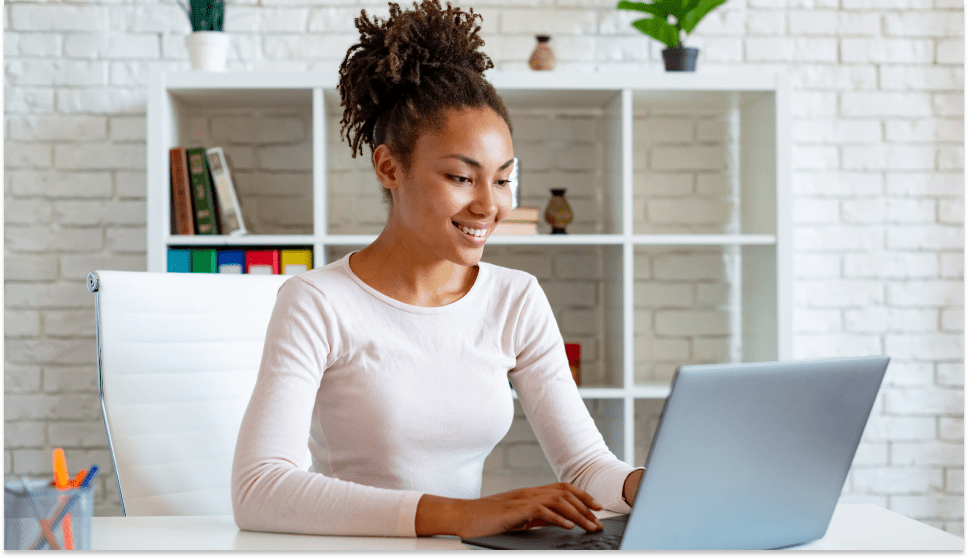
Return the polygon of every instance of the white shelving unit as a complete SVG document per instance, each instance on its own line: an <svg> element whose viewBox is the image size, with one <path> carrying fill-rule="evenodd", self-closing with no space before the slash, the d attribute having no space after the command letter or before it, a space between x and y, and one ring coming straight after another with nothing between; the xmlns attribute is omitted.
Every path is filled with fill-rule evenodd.
<svg viewBox="0 0 968 558"><path fill-rule="evenodd" d="M549 187L566 185L576 216L567 235L491 237L483 259L533 272L546 288L565 337L583 341L583 384L579 391L585 400L598 400L605 418L604 439L621 459L634 463L636 400L665 398L674 365L699 362L782 360L791 356L789 89L784 75L720 75L665 73L638 75L490 72L488 77L505 99L514 123L515 152L522 161L522 205L545 206ZM334 75L318 73L187 73L155 73L150 86L147 121L147 258L149 271L165 271L169 247L312 247L316 267L370 243L382 227L380 192L366 157L353 159L338 135L341 110ZM169 147L223 145L239 190L248 237L170 235Z"/></svg>

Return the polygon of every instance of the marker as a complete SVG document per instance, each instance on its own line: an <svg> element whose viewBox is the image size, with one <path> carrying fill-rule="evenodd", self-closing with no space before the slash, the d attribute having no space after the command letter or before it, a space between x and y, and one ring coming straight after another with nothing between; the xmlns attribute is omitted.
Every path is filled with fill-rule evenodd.
<svg viewBox="0 0 968 558"><path fill-rule="evenodd" d="M69 488L70 480L67 467L65 454L63 449L59 448L53 450L53 464L55 485L58 490L65 490Z"/></svg>
<svg viewBox="0 0 968 558"><path fill-rule="evenodd" d="M81 484L86 475L87 471L82 469L69 484L69 488L73 489L80 487Z"/></svg>

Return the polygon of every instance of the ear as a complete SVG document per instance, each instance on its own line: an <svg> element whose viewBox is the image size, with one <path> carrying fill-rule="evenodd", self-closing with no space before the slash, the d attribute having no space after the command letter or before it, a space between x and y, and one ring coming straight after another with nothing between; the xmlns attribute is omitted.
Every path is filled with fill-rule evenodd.
<svg viewBox="0 0 968 558"><path fill-rule="evenodd" d="M381 143L373 153L373 163L378 179L385 188L392 190L396 189L399 185L402 178L402 172L399 164L387 145Z"/></svg>

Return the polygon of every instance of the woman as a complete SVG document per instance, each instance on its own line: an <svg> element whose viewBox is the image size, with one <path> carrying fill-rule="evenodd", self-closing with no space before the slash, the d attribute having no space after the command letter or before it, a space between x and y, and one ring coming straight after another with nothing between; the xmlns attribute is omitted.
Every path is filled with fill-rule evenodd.
<svg viewBox="0 0 968 558"><path fill-rule="evenodd" d="M642 472L617 459L605 445L572 381L561 336L548 302L533 275L480 262L485 241L511 207L508 179L513 163L510 119L502 101L481 73L494 65L479 49L479 16L428 0L406 13L393 3L387 20L357 18L362 40L350 49L340 68L339 88L345 109L342 130L356 155L366 143L391 209L384 230L372 244L338 261L292 278L281 287L269 325L259 376L240 429L233 467L232 488L235 522L242 529L337 535L414 536L445 534L470 537L541 525L580 526L592 532L603 528L591 510L628 511ZM514 413L508 378L515 384L522 405L555 472L564 482L479 498L483 461L509 429ZM308 434L312 460L310 471L300 470Z"/></svg>

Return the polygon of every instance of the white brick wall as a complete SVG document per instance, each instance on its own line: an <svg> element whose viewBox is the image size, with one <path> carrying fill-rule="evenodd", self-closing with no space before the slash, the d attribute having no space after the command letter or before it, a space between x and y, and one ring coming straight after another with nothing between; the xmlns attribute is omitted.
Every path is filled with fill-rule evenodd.
<svg viewBox="0 0 968 558"><path fill-rule="evenodd" d="M963 534L964 27L962 2L945 0L733 0L708 15L687 42L701 48L699 72L786 71L792 80L794 356L798 358L885 353L895 357L845 488L845 500L876 503L957 534ZM4 8L5 88L5 474L49 474L50 449L64 446L72 463L110 463L97 403L91 297L84 287L85 274L94 268L145 269L145 85L154 69L187 69L187 19L174 2L39 2L10 0ZM635 232L728 232L736 226L733 115L712 113L683 118L645 113L635 114ZM636 379L665 378L677 362L729 360L735 353L735 297L729 251L697 249L666 252L643 248L636 251ZM485 48L500 70L526 70L535 34L550 32L561 70L662 73L660 45L628 26L634 17L605 0L483 0L473 5L484 17ZM221 141L233 163L249 227L260 232L301 232L310 227L309 109L260 112L256 120L226 114L184 115L199 142ZM362 5L346 0L244 0L229 5L226 26L233 38L230 69L334 71L354 38L352 20ZM575 212L574 232L601 232L602 115L515 111L517 153L525 160L523 204L544 206L550 186L566 187ZM603 319L603 248L580 254L509 248L488 251L493 260L530 270L542 280L565 334L583 343L583 373L589 382L610 383L600 330L583 326ZM331 150L331 232L377 232L382 225L380 193L366 157L351 161L344 147ZM519 407L515 425L485 465L484 493L554 481ZM636 463L644 460L662 402L636 403ZM108 473L99 478L97 514L119 514L116 485ZM711 327L703 334L681 335L697 319ZM365 1L368 12L385 15L387 5ZM602 402L588 402L598 421L604 418ZM339 136L330 117L329 140Z"/></svg>

